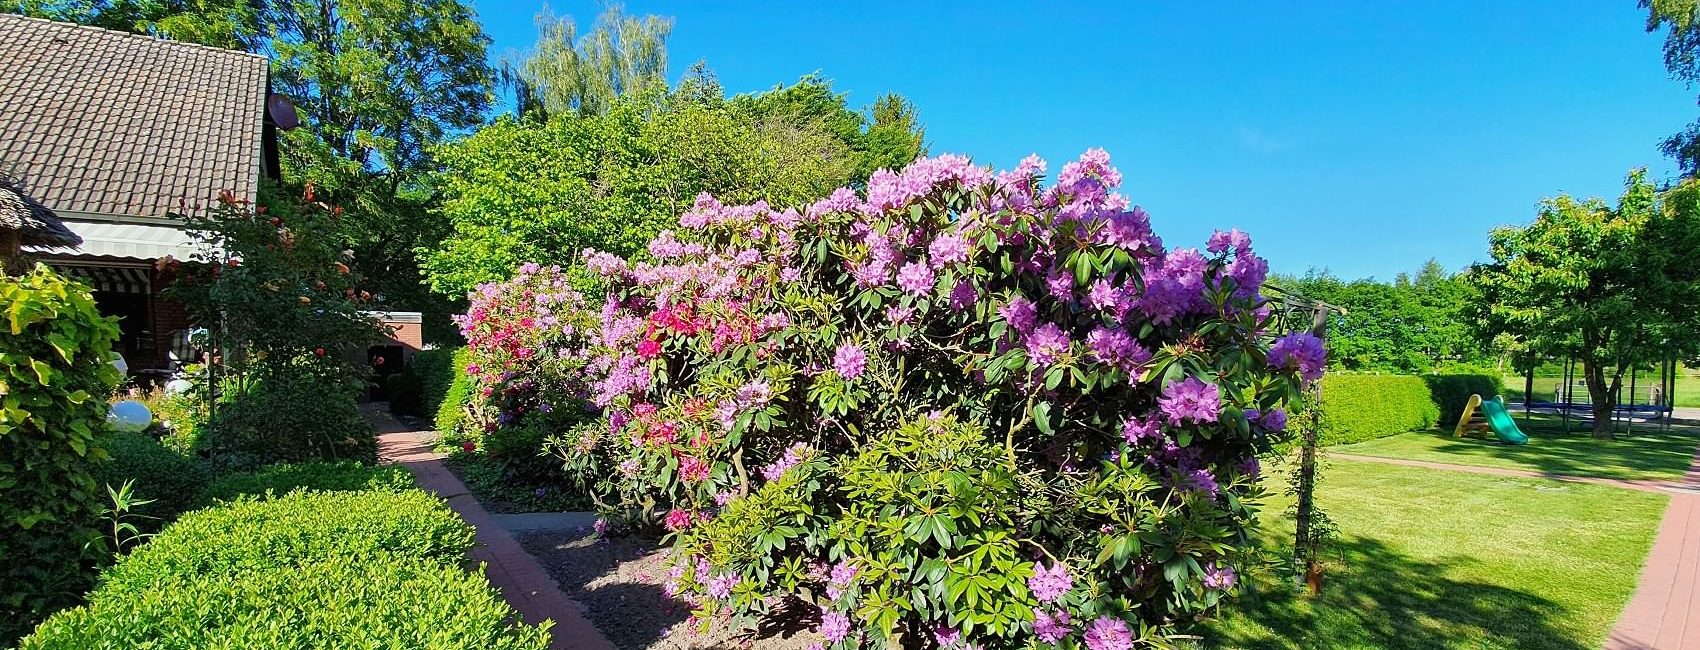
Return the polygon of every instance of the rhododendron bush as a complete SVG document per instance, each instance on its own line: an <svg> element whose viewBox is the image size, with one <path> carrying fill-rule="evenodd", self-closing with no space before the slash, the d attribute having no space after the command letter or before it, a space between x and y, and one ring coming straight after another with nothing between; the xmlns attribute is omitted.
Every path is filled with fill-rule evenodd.
<svg viewBox="0 0 1700 650"><path fill-rule="evenodd" d="M1048 188L1038 158L996 174L953 155L918 161L899 173L877 172L863 194L846 188L802 209L722 204L705 195L636 262L586 250L583 262L609 282L591 332L575 335L560 323L533 323L556 341L544 357L577 360L584 372L555 378L564 393L582 392L600 419L571 429L552 442L556 452L595 494L610 527L663 525L672 543L667 588L708 625L753 627L764 618L790 618L813 626L832 647L1029 647L1033 643L1106 650L1163 645L1176 626L1195 619L1235 589L1259 490L1257 455L1283 436L1287 412L1323 364L1321 342L1305 333L1276 336L1260 291L1267 267L1240 231L1217 232L1200 248L1165 248L1144 212L1114 191L1122 178L1100 149L1064 166Z"/></svg>

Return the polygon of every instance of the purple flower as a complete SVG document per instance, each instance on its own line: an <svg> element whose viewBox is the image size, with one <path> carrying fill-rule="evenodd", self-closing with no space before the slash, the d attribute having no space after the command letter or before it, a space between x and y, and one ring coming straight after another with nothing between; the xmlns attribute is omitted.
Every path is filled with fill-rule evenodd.
<svg viewBox="0 0 1700 650"><path fill-rule="evenodd" d="M1250 252L1250 237L1245 233L1235 228L1229 231L1215 230L1207 242L1207 250L1212 253L1219 254L1227 252L1231 249L1241 253Z"/></svg>
<svg viewBox="0 0 1700 650"><path fill-rule="evenodd" d="M1171 383L1166 387L1158 401L1158 405L1170 424L1178 425L1189 422L1195 423L1216 422L1220 411L1220 393L1216 386L1193 377L1188 377L1181 381Z"/></svg>
<svg viewBox="0 0 1700 650"><path fill-rule="evenodd" d="M1148 216L1140 207L1134 207L1131 211L1114 214L1108 217L1104 228L1099 235L1099 240L1103 243L1122 248L1129 251L1137 251L1142 248L1156 249L1161 247L1161 243L1153 234Z"/></svg>
<svg viewBox="0 0 1700 650"><path fill-rule="evenodd" d="M934 630L935 640L940 648L950 648L956 645L962 641L962 636L959 629L941 623L936 626Z"/></svg>
<svg viewBox="0 0 1700 650"><path fill-rule="evenodd" d="M903 264L896 279L899 287L909 294L922 297L932 291L935 279L932 269L928 265L924 255L920 260Z"/></svg>
<svg viewBox="0 0 1700 650"><path fill-rule="evenodd" d="M1045 280L1047 288L1052 296L1061 301L1068 301L1073 299L1074 277L1072 273L1064 269L1053 269L1047 275Z"/></svg>
<svg viewBox="0 0 1700 650"><path fill-rule="evenodd" d="M1028 580L1028 585L1036 599L1044 603L1051 603L1057 601L1072 588L1072 580L1065 566L1060 564L1053 565L1049 570L1042 563L1034 562L1034 573Z"/></svg>
<svg viewBox="0 0 1700 650"><path fill-rule="evenodd" d="M1020 296L1012 297L1004 306L998 308L998 314L1016 331L1022 334L1031 333L1037 321L1037 312L1035 304Z"/></svg>
<svg viewBox="0 0 1700 650"><path fill-rule="evenodd" d="M1255 457L1248 457L1239 463L1237 469L1243 474L1254 479L1261 475L1261 466L1259 460Z"/></svg>
<svg viewBox="0 0 1700 650"><path fill-rule="evenodd" d="M972 283L967 280L960 280L953 288L950 294L950 304L952 309L966 311L973 307L978 295Z"/></svg>
<svg viewBox="0 0 1700 650"><path fill-rule="evenodd" d="M1130 418L1123 423L1123 437L1129 445L1137 444L1147 438L1161 438L1161 428L1159 420L1154 416L1143 418Z"/></svg>
<svg viewBox="0 0 1700 650"><path fill-rule="evenodd" d="M1322 377L1326 362L1326 352L1322 340L1308 332L1295 332L1282 337L1275 342L1268 353L1268 365L1273 368L1290 370L1297 369L1304 382L1308 383L1316 381Z"/></svg>
<svg viewBox="0 0 1700 650"><path fill-rule="evenodd" d="M787 266L780 271L779 277L782 282L789 284L794 284L802 281L802 274L801 270L795 267Z"/></svg>
<svg viewBox="0 0 1700 650"><path fill-rule="evenodd" d="M1121 298L1121 290L1107 279L1099 278L1090 285L1087 296L1087 301L1089 305L1099 310L1113 312L1119 310Z"/></svg>
<svg viewBox="0 0 1700 650"><path fill-rule="evenodd" d="M1071 631L1069 627L1071 618L1067 611L1060 611L1053 615L1035 607L1034 614L1034 633L1040 641L1053 644L1058 643L1069 635Z"/></svg>
<svg viewBox="0 0 1700 650"><path fill-rule="evenodd" d="M841 560L832 567L830 574L830 582L836 585L843 586L848 585L854 579L858 572L856 567L848 562Z"/></svg>
<svg viewBox="0 0 1700 650"><path fill-rule="evenodd" d="M708 586L708 593L712 598L723 600L729 597L732 589L739 581L737 576L729 573L723 573L710 580Z"/></svg>
<svg viewBox="0 0 1700 650"><path fill-rule="evenodd" d="M1208 470L1200 468L1184 472L1182 478L1184 483L1182 487L1189 491L1206 495L1213 498L1219 494L1220 487L1213 474Z"/></svg>
<svg viewBox="0 0 1700 650"><path fill-rule="evenodd" d="M848 636L850 625L848 617L840 612L827 612L822 615L821 623L818 631L831 642L839 642Z"/></svg>
<svg viewBox="0 0 1700 650"><path fill-rule="evenodd" d="M604 534L610 529L610 524L605 519L599 518L593 523L593 530L599 534Z"/></svg>
<svg viewBox="0 0 1700 650"><path fill-rule="evenodd" d="M1118 618L1107 616L1101 616L1088 626L1084 636L1086 645L1091 650L1130 650L1133 646L1133 641L1130 629L1125 622Z"/></svg>
<svg viewBox="0 0 1700 650"><path fill-rule="evenodd" d="M939 270L951 264L967 261L969 254L969 242L963 237L954 233L946 233L935 239L930 246L928 252L932 259L932 267Z"/></svg>
<svg viewBox="0 0 1700 650"><path fill-rule="evenodd" d="M914 307L904 307L897 305L891 305L886 310L885 314L889 323L894 326L909 323L915 312Z"/></svg>
<svg viewBox="0 0 1700 650"><path fill-rule="evenodd" d="M1136 343L1126 331L1118 327L1104 327L1100 326L1088 333L1087 343L1093 354L1100 361L1129 371L1142 365L1151 359L1152 353Z"/></svg>
<svg viewBox="0 0 1700 650"><path fill-rule="evenodd" d="M737 404L741 409L756 408L764 406L771 400L772 392L770 385L763 381L753 381L741 387L737 392Z"/></svg>
<svg viewBox="0 0 1700 650"><path fill-rule="evenodd" d="M1054 323L1046 323L1037 328L1027 337L1025 345L1028 356L1036 364L1040 366L1049 366L1057 362L1064 355L1068 353L1071 343L1069 335Z"/></svg>
<svg viewBox="0 0 1700 650"><path fill-rule="evenodd" d="M849 380L855 379L864 372L866 365L866 354L861 347L853 343L844 343L837 348L834 359L834 370L843 378Z"/></svg>
<svg viewBox="0 0 1700 650"><path fill-rule="evenodd" d="M1286 413L1281 408L1274 408L1266 412L1262 412L1254 419L1255 423L1265 430L1275 432L1284 431L1286 427L1288 418Z"/></svg>
<svg viewBox="0 0 1700 650"><path fill-rule="evenodd" d="M1237 576L1233 568L1228 566L1213 565L1206 569L1203 581L1207 588L1215 590L1224 590L1231 589L1237 582Z"/></svg>

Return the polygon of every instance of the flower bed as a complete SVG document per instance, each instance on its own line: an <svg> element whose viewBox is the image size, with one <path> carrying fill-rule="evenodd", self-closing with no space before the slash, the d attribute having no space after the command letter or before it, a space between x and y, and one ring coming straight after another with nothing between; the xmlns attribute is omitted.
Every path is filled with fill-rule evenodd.
<svg viewBox="0 0 1700 650"><path fill-rule="evenodd" d="M570 289L561 271L528 265L512 282L481 287L463 324L494 432L536 414L591 409L603 417L570 425L548 443L607 515L600 529L660 526L671 532L669 591L692 605L701 624L752 629L766 616L805 605L826 641L834 647L1025 647L1033 641L1111 650L1154 644L1231 594L1259 494L1256 456L1284 435L1286 412L1323 369L1321 341L1304 333L1277 336L1259 291L1267 266L1239 231L1216 232L1203 249L1163 247L1144 212L1114 192L1121 178L1101 150L1063 166L1055 185L1040 186L1044 163L1035 158L996 174L949 155L873 176L864 195L845 188L803 210L723 205L705 195L636 262L586 250L583 262L608 282L600 304Z"/></svg>

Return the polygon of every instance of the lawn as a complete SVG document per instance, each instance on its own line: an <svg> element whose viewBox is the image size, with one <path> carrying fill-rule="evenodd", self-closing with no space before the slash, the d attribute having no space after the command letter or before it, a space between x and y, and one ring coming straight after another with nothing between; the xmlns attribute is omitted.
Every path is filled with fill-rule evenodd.
<svg viewBox="0 0 1700 650"><path fill-rule="evenodd" d="M1579 424L1572 422L1573 432L1564 434L1562 424L1557 418L1537 417L1525 424L1519 416L1519 427L1532 438L1527 446L1502 445L1491 439L1454 437L1451 429L1416 431L1354 444L1334 447L1330 451L1369 456L1527 470L1563 475L1626 479L1668 480L1681 478L1689 466L1700 443L1700 428L1674 426L1662 434L1655 425L1637 423L1627 434L1621 426L1615 440L1596 440Z"/></svg>
<svg viewBox="0 0 1700 650"><path fill-rule="evenodd" d="M1344 532L1327 553L1330 566L1320 599L1299 597L1270 574L1254 579L1259 593L1245 596L1204 633L1212 648L1351 649L1509 649L1592 650L1600 646L1631 594L1667 499L1664 495L1603 486L1447 472L1341 460L1330 462L1324 471L1317 501ZM1272 555L1283 556L1291 549L1291 522L1273 514L1266 516L1261 543ZM1280 513L1286 503L1271 503L1266 513Z"/></svg>
<svg viewBox="0 0 1700 650"><path fill-rule="evenodd" d="M1700 407L1700 369L1680 367L1674 392L1675 405L1679 407ZM1546 370L1534 377L1534 394L1538 400L1555 401L1554 395L1563 381L1562 375ZM1525 388L1525 376L1509 372L1503 378L1506 402L1520 402ZM1646 403L1648 395L1648 386L1657 384L1657 372L1641 372L1635 394L1635 403ZM1627 402L1630 391L1629 377L1625 375L1623 391ZM1579 383L1575 390L1579 399L1586 393Z"/></svg>

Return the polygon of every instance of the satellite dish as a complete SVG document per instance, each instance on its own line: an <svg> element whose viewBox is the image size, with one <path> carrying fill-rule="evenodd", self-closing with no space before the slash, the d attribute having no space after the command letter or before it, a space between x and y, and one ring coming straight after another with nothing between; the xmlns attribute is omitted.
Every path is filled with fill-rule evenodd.
<svg viewBox="0 0 1700 650"><path fill-rule="evenodd" d="M279 129L286 130L291 130L299 125L298 117L294 106L290 99L283 95L274 93L269 96L266 103L268 116Z"/></svg>

